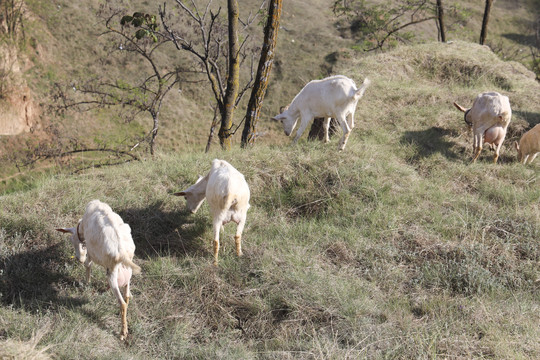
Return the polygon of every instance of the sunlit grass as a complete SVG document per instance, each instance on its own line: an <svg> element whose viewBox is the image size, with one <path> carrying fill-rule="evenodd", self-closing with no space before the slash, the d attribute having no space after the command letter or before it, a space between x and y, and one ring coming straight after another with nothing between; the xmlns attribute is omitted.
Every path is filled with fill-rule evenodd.
<svg viewBox="0 0 540 360"><path fill-rule="evenodd" d="M538 162L529 167L516 163L511 141L539 118L538 84L526 76L522 66L502 62L484 48L470 43L440 44L431 43L362 58L352 67L339 69L358 80L367 75L374 82L358 105L355 127L345 151L337 152L337 136L327 144L302 140L296 145L256 144L252 149L222 152L215 146L208 155L198 151L160 152L154 157L110 168L91 168L79 174L42 175L0 198L0 338L31 342L33 332L41 328L44 334L36 345L58 358L119 358L123 359L208 358L535 358L540 357L538 338L540 319L538 290L539 282L540 191L538 185ZM143 267L142 275L133 277L133 296L128 313L130 336L126 345L118 340L119 318L117 303L107 287L103 269L95 268L91 285L83 285L84 269L72 256L71 243L53 229L76 224L91 199L106 201L130 225L137 248L135 261ZM225 158L245 175L253 194L243 241L244 256L238 259L234 250L234 225L225 225L219 267L212 266L211 222L206 204L194 216L185 209L184 200L170 194L185 188L208 171L213 158ZM515 113L499 164L493 164L486 149L475 165L470 162L471 139L460 114L450 105L454 99L469 105L477 93L489 89L509 94ZM467 73L466 58L482 71Z"/></svg>

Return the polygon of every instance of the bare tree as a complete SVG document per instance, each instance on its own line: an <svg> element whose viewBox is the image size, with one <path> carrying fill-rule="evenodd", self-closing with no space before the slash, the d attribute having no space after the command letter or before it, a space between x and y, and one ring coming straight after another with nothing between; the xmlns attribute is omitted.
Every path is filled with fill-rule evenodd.
<svg viewBox="0 0 540 360"><path fill-rule="evenodd" d="M15 48L18 42L24 39L24 21L23 23L24 11L23 6L24 4L22 0L0 0L0 45L3 47L4 51L10 52L12 48ZM0 99L6 97L10 90L12 79L13 81L13 71L12 66L14 61L10 60L11 56L5 56L7 57L0 62Z"/></svg>
<svg viewBox="0 0 540 360"><path fill-rule="evenodd" d="M440 37L440 41L442 42L446 42L446 38L444 22L444 10L442 2L442 0L437 0L437 16L438 20L437 21L438 25L438 29Z"/></svg>
<svg viewBox="0 0 540 360"><path fill-rule="evenodd" d="M334 13L338 16L343 16L353 23L356 31L360 33L363 38L373 46L368 46L365 50L370 51L382 49L385 44L391 40L403 42L407 42L412 35L402 31L406 28L426 21L437 20L437 5L433 3L433 0L409 0L377 4L372 6L368 6L361 0L335 0L333 6Z"/></svg>
<svg viewBox="0 0 540 360"><path fill-rule="evenodd" d="M23 21L24 11L23 7L24 3L22 0L0 0L0 34L3 34L12 40L16 40L19 37L24 37L24 25Z"/></svg>
<svg viewBox="0 0 540 360"><path fill-rule="evenodd" d="M428 21L435 20L439 40L445 42L447 29L451 29L458 24L462 25L466 20L466 15L457 5L444 6L442 0L398 0L390 2L377 2L373 4L368 4L363 0L334 0L333 11L340 19L342 32L349 29L353 38L360 40L365 51L379 50L386 46L399 42L408 43L414 38L414 32L406 30L415 25ZM446 23L447 15L449 13L451 21Z"/></svg>
<svg viewBox="0 0 540 360"><path fill-rule="evenodd" d="M70 84L68 88L73 88L74 92L68 92L65 87L57 84L55 98L57 103L56 108L61 111L73 108L82 111L113 106L120 106L132 110L124 113L125 121L129 122L139 114L146 113L150 115L152 120L151 130L143 137L130 146L130 150L137 148L142 142L148 142L151 154L154 155L156 138L159 130L159 119L162 103L169 91L180 81L178 68L159 64L155 56L155 51L169 40L158 33L157 17L154 15L137 12L132 15L123 15L124 9L114 9L109 5L105 5L99 14L104 20L106 31L100 36L109 36L114 46L114 51L120 51L132 56L142 58L149 66L151 70L148 74L144 74L132 84L123 78L112 81L101 79L94 79L84 82Z"/></svg>
<svg viewBox="0 0 540 360"><path fill-rule="evenodd" d="M228 45L229 49L228 56L228 69L227 84L223 104L221 124L218 134L222 148L227 151L231 148L232 120L239 88L239 51L240 47L238 37L239 9L237 0L228 0Z"/></svg>
<svg viewBox="0 0 540 360"><path fill-rule="evenodd" d="M531 66L536 75L536 79L540 81L540 16L538 16L535 22L534 29L534 35L535 41L534 45L530 45L530 51L532 60L531 61Z"/></svg>
<svg viewBox="0 0 540 360"><path fill-rule="evenodd" d="M271 0L269 4L267 21L264 32L264 41L260 58L255 82L251 94L246 113L246 118L242 135L242 139L241 146L246 148L248 144L253 144L256 138L257 133L256 129L262 105L266 91L273 62L279 27L282 5L282 0Z"/></svg>
<svg viewBox="0 0 540 360"><path fill-rule="evenodd" d="M202 71L206 76L211 88L221 120L218 134L222 148L226 149L230 147L231 136L236 132L232 121L234 111L244 95L253 85L253 68L250 72L250 77L241 87L239 80L240 67L249 59L253 65L253 54L249 56L252 49L248 44L249 35L245 34L246 29L254 22L258 15L251 14L244 20L239 19L239 9L237 0L228 0L228 20L227 25L221 23L221 7L212 8L213 0L209 0L204 7L199 8L194 1L190 1L189 6L185 0L175 0L180 10L178 14L185 22L192 25L192 33L185 29L181 30L173 28L174 22L172 15L167 12L166 4L160 7L159 11L165 31L164 35L173 42L177 49L189 52L198 60ZM218 122L214 117L207 146L208 151L214 129ZM240 32L244 35L241 42L239 36Z"/></svg>
<svg viewBox="0 0 540 360"><path fill-rule="evenodd" d="M479 44L484 45L486 37L487 37L487 30L489 19L490 12L492 3L493 3L493 0L486 0L485 4L485 8L483 18Z"/></svg>

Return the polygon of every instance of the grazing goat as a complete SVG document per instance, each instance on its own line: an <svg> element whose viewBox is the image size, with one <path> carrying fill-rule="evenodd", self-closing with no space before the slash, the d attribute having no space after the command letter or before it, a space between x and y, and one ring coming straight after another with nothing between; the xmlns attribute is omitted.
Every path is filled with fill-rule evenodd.
<svg viewBox="0 0 540 360"><path fill-rule="evenodd" d="M106 268L109 284L121 307L121 315L122 327L120 339L125 340L128 334L127 321L127 309L131 295L130 290L130 280L132 273L138 274L142 270L132 261L135 250L135 245L132 239L130 226L124 222L118 214L114 213L110 206L98 200L93 200L87 204L83 217L74 228L59 228L58 231L71 234L71 241L74 247L77 259L86 266L86 282L90 283L91 266L93 262ZM120 288L124 288L124 296L120 293Z"/></svg>
<svg viewBox="0 0 540 360"><path fill-rule="evenodd" d="M525 133L521 138L519 144L515 141L515 146L518 153L518 161L524 164L530 164L536 157L540 151L540 124L538 124L530 130Z"/></svg>
<svg viewBox="0 0 540 360"><path fill-rule="evenodd" d="M325 142L329 141L328 131L330 123L330 118L335 118L339 123L343 131L343 135L338 145L339 150L344 150L346 144L349 136L354 126L354 115L357 104L359 100L363 95L370 83L370 80L366 78L360 88L357 88L353 80L342 75L338 75L319 80L314 80L308 83L295 97L287 109L280 114L274 117L273 120L281 121L286 135L289 137L297 123L298 118L300 118L300 123L294 141L296 143L310 123L317 117L324 117Z"/></svg>
<svg viewBox="0 0 540 360"><path fill-rule="evenodd" d="M219 239L219 232L226 223L233 221L237 224L235 239L237 255L242 256L241 243L241 237L244 228L249 207L250 190L244 176L230 164L223 160L214 159L212 162L212 167L207 175L198 179L196 183L185 190L173 195L185 197L188 209L193 213L198 210L205 198L207 198L211 215L213 219L214 245L214 265L218 265Z"/></svg>
<svg viewBox="0 0 540 360"><path fill-rule="evenodd" d="M314 119L308 135L308 140L317 140L324 141L325 143L329 142L330 138L337 132L338 124L337 120L334 118L329 119L325 117L315 117ZM285 106L281 106L279 111L282 113L289 108L289 105Z"/></svg>
<svg viewBox="0 0 540 360"><path fill-rule="evenodd" d="M487 143L495 147L494 163L496 163L499 157L501 147L506 135L507 128L511 120L512 113L508 97L495 92L486 92L478 95L470 109L467 109L454 102L455 107L464 112L464 118L466 123L472 128L474 136L473 145L473 162L475 162L479 156L482 149L483 143Z"/></svg>

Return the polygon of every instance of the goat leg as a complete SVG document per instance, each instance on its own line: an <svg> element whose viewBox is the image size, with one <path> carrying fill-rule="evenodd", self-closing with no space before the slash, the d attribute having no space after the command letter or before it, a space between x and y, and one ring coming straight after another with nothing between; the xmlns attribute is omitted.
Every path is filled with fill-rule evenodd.
<svg viewBox="0 0 540 360"><path fill-rule="evenodd" d="M217 266L218 264L218 256L220 244L219 243L219 233L222 226L222 219L217 219L220 221L215 221L213 225L214 231L214 265Z"/></svg>
<svg viewBox="0 0 540 360"><path fill-rule="evenodd" d="M127 312L128 304L128 302L121 303L121 315L122 327L120 339L122 340L126 340L127 338L128 333L127 318Z"/></svg>

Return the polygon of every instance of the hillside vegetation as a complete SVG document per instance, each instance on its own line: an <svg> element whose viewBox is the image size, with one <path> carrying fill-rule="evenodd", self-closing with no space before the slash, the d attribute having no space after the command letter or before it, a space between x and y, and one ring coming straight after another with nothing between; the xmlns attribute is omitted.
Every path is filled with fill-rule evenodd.
<svg viewBox="0 0 540 360"><path fill-rule="evenodd" d="M10 57L16 58L18 85L6 101L0 99L0 111L6 113L0 122L20 122L16 128L26 132L16 136L0 136L0 191L14 191L31 187L35 173L54 173L71 170L79 162L113 161L100 154L87 154L64 157L58 161L41 161L30 166L21 166L38 151L45 152L50 148L63 150L86 147L117 148L129 150L149 129L149 116L140 116L128 124L120 114L127 109L105 109L80 113L73 111L59 115L54 112L56 84L66 87L70 94L82 83L100 77L109 81L135 82L148 72L148 64L119 50L122 41L103 35L105 29L103 17L99 15L104 3L99 0L80 2L61 0L50 2L24 0L24 36L17 51L10 52ZM284 3L275 61L259 128L258 144L282 144L287 142L278 126L268 121L310 80L324 77L351 67L355 60L366 56L355 39L349 38L347 26L332 11L333 0L291 0ZM161 124L156 146L163 151L202 151L206 143L213 114L211 89L206 82L190 83L191 77L186 73L184 81L167 96L161 114ZM538 16L538 0L498 0L493 5L487 43L504 59L518 60L528 64L530 49L534 49L534 23ZM478 41L484 2L454 1L447 4L448 40ZM177 51L169 44L156 52L157 63L165 67L189 67L196 62L188 52ZM437 37L435 21L428 21L406 29L413 38L399 45L436 41ZM137 0L128 2L108 1L122 13L145 12L156 14L158 3ZM259 18L248 32L256 47L260 44L263 20ZM261 3L257 0L246 0L241 3L241 18L255 11ZM237 108L234 124L240 124L245 111L245 101ZM188 22L178 21L180 30L188 28ZM214 0L214 12L224 1ZM381 1L367 0L365 6L371 6ZM247 76L250 67L244 67L243 77ZM168 10L174 12L174 4L168 4ZM236 147L241 130L235 135ZM144 154L144 146L136 148Z"/></svg>
<svg viewBox="0 0 540 360"><path fill-rule="evenodd" d="M345 152L337 152L337 137L329 144L301 141L298 145L260 144L246 151L162 153L155 158L107 169L95 168L80 174L35 177L32 188L0 197L0 338L35 343L33 333L41 332L36 349L59 359L104 359L207 358L250 359L467 358L540 359L540 246L540 195L538 159L531 167L517 164L512 143L525 130L540 122L540 85L522 64L502 61L487 48L456 40L452 44L426 43L336 64L336 70L360 82L367 75L373 82L358 106L355 126ZM53 229L60 226L73 226L81 216L86 203L95 197L109 203L133 229L137 261L144 271L132 281L134 297L127 312L131 335L126 345L118 340L119 322L117 304L107 287L104 271L96 269L90 286L83 285L84 269L74 258L70 242ZM244 257L237 258L234 249L234 225L225 226L219 268L212 265L211 223L206 205L194 216L186 210L184 200L169 195L188 186L209 169L212 158L224 158L245 174L253 195L243 242ZM469 105L478 93L489 90L509 95L514 115L498 165L491 162L492 154L486 149L475 164L470 164L471 136L453 102Z"/></svg>

